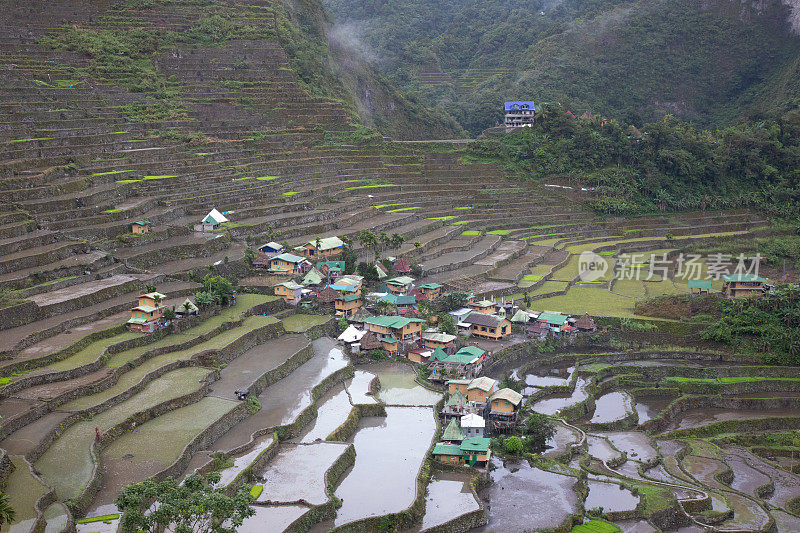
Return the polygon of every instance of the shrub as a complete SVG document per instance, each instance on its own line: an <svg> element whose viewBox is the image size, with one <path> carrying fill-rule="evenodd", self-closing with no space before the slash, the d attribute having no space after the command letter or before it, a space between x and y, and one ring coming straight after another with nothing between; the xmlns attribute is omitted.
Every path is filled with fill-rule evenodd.
<svg viewBox="0 0 800 533"><path fill-rule="evenodd" d="M522 452L524 448L522 440L518 436L513 436L504 439L502 444L503 450L507 453L514 454L518 454Z"/></svg>

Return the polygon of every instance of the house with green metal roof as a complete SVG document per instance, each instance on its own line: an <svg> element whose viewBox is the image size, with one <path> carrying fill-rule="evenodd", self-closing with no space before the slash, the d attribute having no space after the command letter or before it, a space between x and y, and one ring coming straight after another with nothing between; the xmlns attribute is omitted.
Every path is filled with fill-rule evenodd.
<svg viewBox="0 0 800 533"><path fill-rule="evenodd" d="M296 251L307 257L331 257L342 253L345 243L338 237L334 236L324 238L312 239L302 245L295 248Z"/></svg>
<svg viewBox="0 0 800 533"><path fill-rule="evenodd" d="M734 274L722 276L723 283L722 292L727 298L732 298L762 296L767 290L766 284L768 280L755 274L747 273L734 273Z"/></svg>
<svg viewBox="0 0 800 533"><path fill-rule="evenodd" d="M422 336L424 346L432 350L440 349L446 351L452 351L455 346L456 336L450 334L438 332L433 332L429 333L423 333Z"/></svg>
<svg viewBox="0 0 800 533"><path fill-rule="evenodd" d="M273 288L275 295L280 297L289 304L296 305L301 299L303 286L293 281L289 280L284 282L273 285Z"/></svg>
<svg viewBox="0 0 800 533"><path fill-rule="evenodd" d="M709 294L712 288L713 283L712 280L689 280L688 285L689 291L691 295L695 295Z"/></svg>
<svg viewBox="0 0 800 533"><path fill-rule="evenodd" d="M417 286L417 290L423 299L430 300L434 300L440 296L443 286L440 284L433 282Z"/></svg>
<svg viewBox="0 0 800 533"><path fill-rule="evenodd" d="M409 276L399 276L385 281L385 284L389 292L397 294L405 294L410 291L412 287L415 280Z"/></svg>
<svg viewBox="0 0 800 533"><path fill-rule="evenodd" d="M306 287L315 287L321 285L324 277L321 272L314 267L312 267L305 275L302 280L301 284Z"/></svg>
<svg viewBox="0 0 800 533"><path fill-rule="evenodd" d="M442 442L435 445L432 451L433 458L440 462L450 464L463 464L464 453L461 449L459 444L453 444Z"/></svg>
<svg viewBox="0 0 800 533"><path fill-rule="evenodd" d="M388 316L382 315L366 318L364 322L368 330L374 333L380 338L391 336L405 342L417 341L420 337L423 320L414 318L410 318L399 316Z"/></svg>
<svg viewBox="0 0 800 533"><path fill-rule="evenodd" d="M552 328L559 328L565 325L569 317L566 315L557 312L543 311L537 319L537 322L548 325Z"/></svg>
<svg viewBox="0 0 800 533"><path fill-rule="evenodd" d="M150 230L150 220L144 219L131 223L131 230L132 234L136 234L136 235L148 233Z"/></svg>
<svg viewBox="0 0 800 533"><path fill-rule="evenodd" d="M491 456L490 447L490 439L485 437L472 437L462 441L460 446L463 456L463 462L472 466L478 465L481 466L485 465Z"/></svg>
<svg viewBox="0 0 800 533"><path fill-rule="evenodd" d="M416 300L414 296L408 295L404 295L389 293L382 297L377 300L378 303L387 303L394 306L398 307L398 310L401 307L405 308L412 307L416 305Z"/></svg>
<svg viewBox="0 0 800 533"><path fill-rule="evenodd" d="M289 253L282 253L265 260L266 267L269 272L275 274L285 274L290 275L301 274L305 272L310 268L310 264L305 258Z"/></svg>
<svg viewBox="0 0 800 533"><path fill-rule="evenodd" d="M334 305L336 316L343 317L349 317L356 313L361 308L362 304L361 298L358 294L346 293L348 294L343 294L335 298Z"/></svg>

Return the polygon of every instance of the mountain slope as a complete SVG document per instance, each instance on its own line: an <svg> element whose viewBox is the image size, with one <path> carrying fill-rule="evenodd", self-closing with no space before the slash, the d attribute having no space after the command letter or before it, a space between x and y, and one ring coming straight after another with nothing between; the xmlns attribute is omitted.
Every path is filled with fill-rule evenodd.
<svg viewBox="0 0 800 533"><path fill-rule="evenodd" d="M793 87L775 101L769 85L793 64L800 49L798 39L791 34L791 7L777 0L749 4L724 0L701 2L693 0L643 0L606 2L583 0L509 2L504 0L489 3L470 0L451 0L442 4L426 0L376 5L370 2L328 0L336 21L362 40L356 42L376 66L407 91L420 93L426 102L444 107L474 134L499 120L498 102L505 99L531 97L539 101L561 102L582 113L586 109L640 123L671 113L704 125L714 126L731 123L751 113L779 109L797 93Z"/></svg>

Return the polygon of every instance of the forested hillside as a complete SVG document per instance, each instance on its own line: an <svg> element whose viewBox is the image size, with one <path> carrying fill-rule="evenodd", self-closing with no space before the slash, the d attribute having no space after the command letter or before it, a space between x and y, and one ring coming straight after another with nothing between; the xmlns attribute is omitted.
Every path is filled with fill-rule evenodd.
<svg viewBox="0 0 800 533"><path fill-rule="evenodd" d="M792 32L790 2L775 0L760 2L673 0L542 0L482 2L475 0L405 0L391 3L343 0L327 0L339 33L348 35L347 44L404 90L452 115L473 134L493 125L500 119L498 102L506 99L531 97L541 102L560 102L578 114L587 110L623 119L638 126L669 113L704 126L723 126L767 112L785 110L798 102L797 59L800 43Z"/></svg>

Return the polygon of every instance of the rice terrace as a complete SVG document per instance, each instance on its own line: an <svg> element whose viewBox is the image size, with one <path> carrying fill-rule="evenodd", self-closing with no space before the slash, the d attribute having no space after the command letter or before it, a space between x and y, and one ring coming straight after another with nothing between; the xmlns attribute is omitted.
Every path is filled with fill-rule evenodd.
<svg viewBox="0 0 800 533"><path fill-rule="evenodd" d="M207 0L2 0L0 19L0 508L0 533L289 532L796 532L800 531L800 196L800 4L792 0L475 1Z"/></svg>

